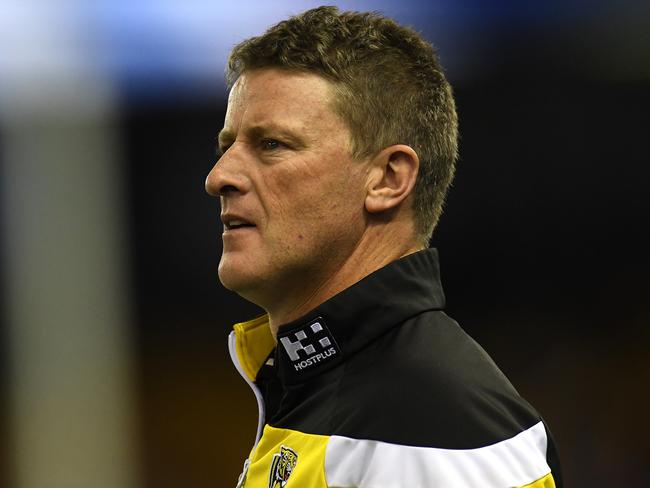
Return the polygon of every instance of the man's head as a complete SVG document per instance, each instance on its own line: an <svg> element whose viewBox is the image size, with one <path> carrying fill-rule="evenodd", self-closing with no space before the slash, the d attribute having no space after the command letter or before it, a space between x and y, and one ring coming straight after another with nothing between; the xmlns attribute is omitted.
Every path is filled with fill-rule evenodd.
<svg viewBox="0 0 650 488"><path fill-rule="evenodd" d="M224 224L223 251L218 273L223 284L253 302L262 305L282 302L282 295L299 293L294 287L305 288L305 281L320 282L337 267L339 258L349 256L365 230L364 204L368 166L359 164L352 158L349 143L349 132L341 118L330 109L330 90L327 80L312 74L270 69L247 70L240 76L231 91L223 130L219 133L219 145L223 154L205 182L209 193L221 196L221 216Z"/></svg>
<svg viewBox="0 0 650 488"><path fill-rule="evenodd" d="M333 7L318 8L274 26L262 37L250 39L233 48L227 76L232 87L224 127L218 138L222 155L205 182L209 193L221 196L224 249L218 273L225 286L267 309L292 298L304 302L285 305L293 310L275 314L287 318L297 309L336 293L389 261L424 246L440 213L456 157L456 119L451 91L440 70L432 48L411 31L375 14L340 13Z"/></svg>
<svg viewBox="0 0 650 488"><path fill-rule="evenodd" d="M353 155L358 159L368 157L393 144L404 144L413 148L419 157L420 166L413 199L416 238L426 246L442 212L445 195L453 177L457 153L457 119L451 87L445 78L434 49L413 30L399 25L392 20L373 13L341 12L335 7L320 7L291 18L272 27L262 36L245 40L232 50L227 71L228 82L232 84L244 71L269 67L312 73L323 77L333 84L333 108L343 119L350 130Z"/></svg>

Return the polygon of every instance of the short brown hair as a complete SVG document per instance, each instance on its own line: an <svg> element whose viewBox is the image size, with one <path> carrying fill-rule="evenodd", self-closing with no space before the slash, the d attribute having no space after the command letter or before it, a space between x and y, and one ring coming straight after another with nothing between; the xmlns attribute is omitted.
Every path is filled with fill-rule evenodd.
<svg viewBox="0 0 650 488"><path fill-rule="evenodd" d="M310 10L281 22L267 30L264 35L247 39L233 48L228 62L227 79L230 86L246 70L271 67L315 73L332 82L335 90L334 109L348 125L351 133L353 155L358 158L368 157L393 144L410 145L420 157L420 168L414 192L414 214L417 237L423 244L427 243L441 215L446 193L453 178L457 156L457 117L451 87L445 77L434 48L415 31L377 13L341 12L335 7L326 6Z"/></svg>

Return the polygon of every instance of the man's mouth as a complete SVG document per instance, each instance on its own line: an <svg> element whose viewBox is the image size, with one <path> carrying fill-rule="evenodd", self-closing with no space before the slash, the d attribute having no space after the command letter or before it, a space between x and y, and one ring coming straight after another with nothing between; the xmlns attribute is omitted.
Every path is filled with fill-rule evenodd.
<svg viewBox="0 0 650 488"><path fill-rule="evenodd" d="M227 230L232 230L250 227L255 227L255 225L247 221L240 219L228 219L224 221L224 228Z"/></svg>

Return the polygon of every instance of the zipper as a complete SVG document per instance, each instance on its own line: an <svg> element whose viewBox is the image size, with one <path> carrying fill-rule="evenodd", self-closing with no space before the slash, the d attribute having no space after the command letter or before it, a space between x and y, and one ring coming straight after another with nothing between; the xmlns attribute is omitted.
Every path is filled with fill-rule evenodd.
<svg viewBox="0 0 650 488"><path fill-rule="evenodd" d="M231 359L236 369L252 390L256 398L258 406L258 424L255 442L251 451L251 455L257 446L261 438L263 430L265 418L265 404L261 392L254 382L250 380L244 371L237 355L236 348L237 339L234 331L231 331L228 338L228 346ZM248 458L246 461L245 468L249 462Z"/></svg>

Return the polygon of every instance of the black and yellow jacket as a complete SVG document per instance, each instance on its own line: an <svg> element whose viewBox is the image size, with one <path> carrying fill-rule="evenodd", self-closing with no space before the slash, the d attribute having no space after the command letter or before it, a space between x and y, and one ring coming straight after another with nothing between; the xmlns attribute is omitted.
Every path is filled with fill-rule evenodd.
<svg viewBox="0 0 650 488"><path fill-rule="evenodd" d="M539 414L521 397L483 349L443 312L444 302L436 251L432 249L409 255L377 271L327 301L301 319L279 328L277 345L270 333L267 317L235 325L228 344L234 364L257 396L260 416L256 440L239 482L245 488L320 488L324 487L367 488L499 488L514 487L549 488L562 486L554 444Z"/></svg>

